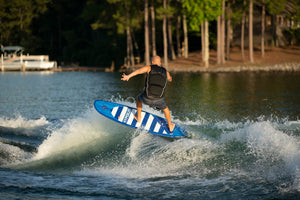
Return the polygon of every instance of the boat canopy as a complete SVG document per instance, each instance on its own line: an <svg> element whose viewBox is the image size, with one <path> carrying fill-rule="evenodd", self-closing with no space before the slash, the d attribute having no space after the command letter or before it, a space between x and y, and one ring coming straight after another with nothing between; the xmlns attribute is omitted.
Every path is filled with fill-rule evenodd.
<svg viewBox="0 0 300 200"><path fill-rule="evenodd" d="M15 52L19 51L23 51L25 49L23 47L19 46L6 46L0 49L3 51L15 51Z"/></svg>

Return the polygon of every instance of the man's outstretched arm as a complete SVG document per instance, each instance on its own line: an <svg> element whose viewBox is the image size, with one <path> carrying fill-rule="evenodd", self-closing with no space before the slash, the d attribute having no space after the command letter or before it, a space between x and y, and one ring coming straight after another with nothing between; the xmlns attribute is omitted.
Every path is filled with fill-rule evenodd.
<svg viewBox="0 0 300 200"><path fill-rule="evenodd" d="M141 74L148 73L150 72L151 68L150 66L145 66L143 67L138 69L128 75L127 76L124 72L121 79L121 80L125 81L129 81L129 79L137 75Z"/></svg>
<svg viewBox="0 0 300 200"><path fill-rule="evenodd" d="M167 73L167 80L170 82L172 82L172 77L168 71Z"/></svg>

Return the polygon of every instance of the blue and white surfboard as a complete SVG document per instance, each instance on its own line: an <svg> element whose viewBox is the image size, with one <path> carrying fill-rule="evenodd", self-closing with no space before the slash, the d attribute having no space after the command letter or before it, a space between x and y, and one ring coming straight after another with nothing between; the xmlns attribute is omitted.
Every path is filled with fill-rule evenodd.
<svg viewBox="0 0 300 200"><path fill-rule="evenodd" d="M176 125L172 133L169 131L167 123L165 119L150 113L142 111L141 116L142 117L141 122L137 122L134 117L136 112L136 108L131 107L119 104L105 101L98 100L94 102L95 109L101 114L106 117L124 125L134 128L138 128L146 131L150 133L162 136L176 138L185 137L184 131L176 123Z"/></svg>

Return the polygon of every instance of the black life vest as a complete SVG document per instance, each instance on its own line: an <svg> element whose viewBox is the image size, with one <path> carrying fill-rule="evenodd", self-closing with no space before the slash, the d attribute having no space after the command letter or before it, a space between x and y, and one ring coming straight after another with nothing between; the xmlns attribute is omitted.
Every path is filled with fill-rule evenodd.
<svg viewBox="0 0 300 200"><path fill-rule="evenodd" d="M165 68L161 66L155 65L151 65L151 70L148 74L146 78L145 87L145 92L148 98L157 99L163 97L163 96L167 81L167 72Z"/></svg>

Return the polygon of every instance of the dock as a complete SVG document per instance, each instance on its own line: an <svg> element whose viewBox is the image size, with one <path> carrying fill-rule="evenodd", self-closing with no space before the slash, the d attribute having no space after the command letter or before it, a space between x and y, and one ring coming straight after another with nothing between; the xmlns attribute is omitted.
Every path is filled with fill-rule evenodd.
<svg viewBox="0 0 300 200"><path fill-rule="evenodd" d="M79 66L78 63L71 63L66 65L62 62L63 66L57 66L57 61L49 61L49 55L23 55L24 48L20 46L7 46L5 47L1 46L1 51L0 70L1 72L10 71L18 71L22 72L29 71L47 71L56 72L79 71L88 71L97 72L101 71L108 72L113 72L115 68L114 65L114 61L110 67L106 67L90 66L92 67L84 66Z"/></svg>
<svg viewBox="0 0 300 200"><path fill-rule="evenodd" d="M111 72L110 68L100 67L83 67L79 66L73 67L74 66L70 67L59 67L51 70L51 71L58 72L76 71L84 72L87 71L98 72L100 71Z"/></svg>
<svg viewBox="0 0 300 200"><path fill-rule="evenodd" d="M1 54L0 69L2 72L7 71L37 71L48 70L52 70L57 68L57 62L55 61L49 61L49 56L47 55L23 55L24 48L20 46L9 46L5 47L1 47Z"/></svg>

